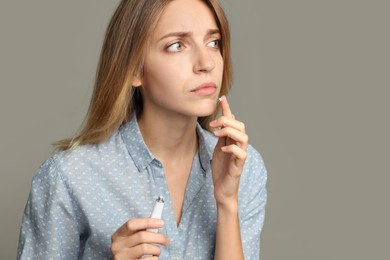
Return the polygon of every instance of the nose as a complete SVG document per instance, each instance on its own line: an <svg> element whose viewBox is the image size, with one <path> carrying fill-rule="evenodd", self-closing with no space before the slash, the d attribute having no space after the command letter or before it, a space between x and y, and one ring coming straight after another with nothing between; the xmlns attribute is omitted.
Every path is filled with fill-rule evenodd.
<svg viewBox="0 0 390 260"><path fill-rule="evenodd" d="M210 51L205 48L198 48L194 55L195 57L194 68L194 72L197 73L203 73L212 71L215 67L215 62Z"/></svg>

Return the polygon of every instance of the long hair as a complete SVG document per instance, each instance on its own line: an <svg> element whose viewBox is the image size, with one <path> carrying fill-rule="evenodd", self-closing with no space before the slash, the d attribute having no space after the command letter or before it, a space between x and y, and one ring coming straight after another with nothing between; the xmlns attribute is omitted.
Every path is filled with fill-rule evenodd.
<svg viewBox="0 0 390 260"><path fill-rule="evenodd" d="M96 144L106 139L123 124L129 121L131 115L134 111L138 114L142 113L142 94L131 85L134 80L141 73L145 51L146 44L158 20L167 4L173 0L122 0L113 15L108 26L103 44L97 69L93 93L88 112L84 120L83 126L79 134L72 138L59 141L54 145L60 150L68 150L83 144ZM229 92L232 82L232 67L230 53L230 33L227 19L222 8L217 0L205 0L213 14L221 34L221 53L224 63L222 83L220 96L225 95ZM210 130L208 123L215 119L219 111L217 109L211 116L197 118L203 128Z"/></svg>

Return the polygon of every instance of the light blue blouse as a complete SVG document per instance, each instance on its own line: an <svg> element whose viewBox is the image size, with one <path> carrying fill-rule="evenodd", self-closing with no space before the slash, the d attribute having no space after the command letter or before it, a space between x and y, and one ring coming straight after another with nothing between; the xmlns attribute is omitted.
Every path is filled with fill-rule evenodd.
<svg viewBox="0 0 390 260"><path fill-rule="evenodd" d="M190 260L205 259L210 260L214 258L216 223L216 204L213 193L213 185L210 164L217 139L209 132L197 126L199 141L198 152L194 158L192 168L186 189L181 221L177 226L162 163L150 151L144 142L134 115L131 120L123 126L105 141L96 145L83 145L70 152L61 152L54 155L45 162L33 179L30 195L26 206L21 227L18 254L18 259L61 259L65 260L80 259L112 259L110 248L112 234L129 219L149 217L153 208L156 197L162 196L166 199L162 217L166 225L159 231L167 235L171 242L167 247L163 247L159 260L177 259ZM240 182L239 199L239 215L245 259L250 260L259 259L260 249L260 234L263 226L266 200L266 170L261 156L252 146L248 146L248 156Z"/></svg>

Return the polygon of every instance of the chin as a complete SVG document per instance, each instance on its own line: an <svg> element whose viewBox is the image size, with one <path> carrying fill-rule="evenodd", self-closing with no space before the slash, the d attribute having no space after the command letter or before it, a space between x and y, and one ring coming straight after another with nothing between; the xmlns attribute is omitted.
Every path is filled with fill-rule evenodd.
<svg viewBox="0 0 390 260"><path fill-rule="evenodd" d="M198 109L200 110L196 111L195 112L198 118L199 117L204 117L211 116L214 112L215 111L215 107L210 108L212 109L208 109L202 108L204 109Z"/></svg>
<svg viewBox="0 0 390 260"><path fill-rule="evenodd" d="M203 99L205 100L198 101L188 106L188 108L191 110L187 110L189 116L190 115L200 117L206 117L211 115L214 113L218 106L217 105L217 101L212 99L207 99L209 100Z"/></svg>

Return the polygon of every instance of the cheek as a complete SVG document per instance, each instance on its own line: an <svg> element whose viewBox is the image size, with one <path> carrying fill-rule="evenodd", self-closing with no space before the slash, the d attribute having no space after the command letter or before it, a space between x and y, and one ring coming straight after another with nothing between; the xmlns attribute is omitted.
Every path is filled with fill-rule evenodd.
<svg viewBox="0 0 390 260"><path fill-rule="evenodd" d="M216 69L215 67L216 72L218 75L220 80L222 81L223 74L224 68L224 62L222 56L219 56L215 61L216 65Z"/></svg>
<svg viewBox="0 0 390 260"><path fill-rule="evenodd" d="M155 58L151 62L145 63L144 75L143 80L145 85L154 88L167 90L172 88L171 86L178 83L183 82L185 76L183 72L184 68L182 63L173 61L167 61L166 59L162 60Z"/></svg>

